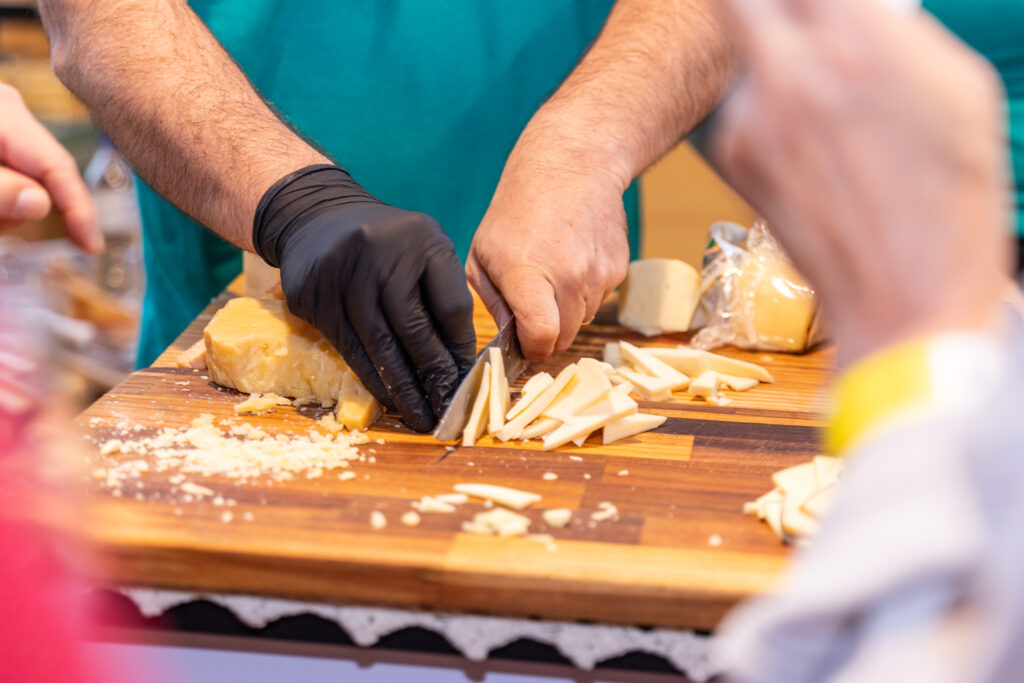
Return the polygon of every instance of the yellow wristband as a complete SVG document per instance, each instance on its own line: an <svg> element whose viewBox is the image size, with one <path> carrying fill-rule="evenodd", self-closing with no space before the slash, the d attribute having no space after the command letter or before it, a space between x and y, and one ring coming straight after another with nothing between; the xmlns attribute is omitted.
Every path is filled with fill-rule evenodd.
<svg viewBox="0 0 1024 683"><path fill-rule="evenodd" d="M933 390L929 359L929 338L919 338L888 347L861 360L841 375L834 389L833 415L826 429L825 443L826 451L836 456L845 451L857 440L886 418L929 400Z"/></svg>

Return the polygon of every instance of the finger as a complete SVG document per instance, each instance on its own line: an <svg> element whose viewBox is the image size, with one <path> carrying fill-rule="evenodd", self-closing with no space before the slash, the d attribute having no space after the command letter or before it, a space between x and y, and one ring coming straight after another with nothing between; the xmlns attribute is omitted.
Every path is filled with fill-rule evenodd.
<svg viewBox="0 0 1024 683"><path fill-rule="evenodd" d="M49 195L41 185L32 179L12 169L0 166L0 220L13 226L27 220L41 220L47 216L51 208L51 201Z"/></svg>
<svg viewBox="0 0 1024 683"><path fill-rule="evenodd" d="M542 360L553 352L559 335L559 308L552 283L538 271L532 268L521 267L513 271L498 284L506 302L516 316L516 327L523 355L530 361Z"/></svg>
<svg viewBox="0 0 1024 683"><path fill-rule="evenodd" d="M399 413L403 422L410 428L419 432L429 431L436 423L436 419L412 366L395 333L389 324L382 309L382 302L376 297L371 298L351 294L346 302L346 310L351 324L374 368L391 402Z"/></svg>
<svg viewBox="0 0 1024 683"><path fill-rule="evenodd" d="M559 313L559 332L555 346L555 351L564 351L571 345L587 316L588 305L585 296L576 292L568 293L563 293L556 290L555 295Z"/></svg>
<svg viewBox="0 0 1024 683"><path fill-rule="evenodd" d="M511 311L507 303L471 249L471 251L466 267L467 278L479 296L500 330L511 319Z"/></svg>
<svg viewBox="0 0 1024 683"><path fill-rule="evenodd" d="M389 323L411 363L420 384L426 392L427 398L435 416L441 416L459 382L459 368L440 335L422 297L419 280L405 280L404 290L395 290L399 283L390 283L382 289L381 305Z"/></svg>
<svg viewBox="0 0 1024 683"><path fill-rule="evenodd" d="M62 213L70 238L85 250L94 253L103 249L104 241L97 224L93 204L73 158L48 130L31 115L16 94L12 95L9 88L2 92L7 104L6 121L0 124L0 162L34 179L46 188L56 208Z"/></svg>
<svg viewBox="0 0 1024 683"><path fill-rule="evenodd" d="M460 379L467 373L474 363L476 355L476 335L473 319L473 300L468 288L464 271L454 251L445 251L428 260L422 279L423 295L428 310L444 343L456 366Z"/></svg>

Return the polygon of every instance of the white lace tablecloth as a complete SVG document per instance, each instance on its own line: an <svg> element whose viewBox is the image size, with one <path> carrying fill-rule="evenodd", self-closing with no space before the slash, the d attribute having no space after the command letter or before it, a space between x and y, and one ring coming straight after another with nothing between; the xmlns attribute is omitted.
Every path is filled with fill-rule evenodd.
<svg viewBox="0 0 1024 683"><path fill-rule="evenodd" d="M196 593L144 588L121 588L120 592L133 601L145 618L159 616L173 607L198 600L206 600L228 609L243 623L254 628L261 628L280 618L308 614L336 623L356 644L366 647L373 646L383 637L409 627L418 627L441 635L457 650L470 660L485 660L493 650L523 638L552 646L579 669L589 670L602 661L635 652L659 655L694 681L703 682L720 672L710 656L712 637L682 630L654 629L442 613L421 612L401 609L324 604L244 595Z"/></svg>

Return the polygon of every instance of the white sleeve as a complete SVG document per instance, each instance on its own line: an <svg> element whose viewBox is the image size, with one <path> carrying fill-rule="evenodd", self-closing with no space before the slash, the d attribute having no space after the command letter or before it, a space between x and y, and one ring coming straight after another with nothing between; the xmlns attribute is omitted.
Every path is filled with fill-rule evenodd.
<svg viewBox="0 0 1024 683"><path fill-rule="evenodd" d="M921 415L878 434L851 452L838 502L812 547L798 554L776 593L739 607L720 629L718 657L732 677L740 681L926 681L934 683L981 683L1017 679L1024 666L1024 512L1024 363L1003 366L1016 374L1004 380L979 407L953 418L948 414ZM1013 358L1024 358L1024 345L1018 344Z"/></svg>

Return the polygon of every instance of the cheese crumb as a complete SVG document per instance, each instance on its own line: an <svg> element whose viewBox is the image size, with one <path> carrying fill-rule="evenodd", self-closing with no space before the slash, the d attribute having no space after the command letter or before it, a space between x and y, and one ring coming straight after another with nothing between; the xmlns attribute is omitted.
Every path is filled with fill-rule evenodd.
<svg viewBox="0 0 1024 683"><path fill-rule="evenodd" d="M624 470L620 470L617 474L619 476L627 476L630 472L626 469L622 469Z"/></svg>
<svg viewBox="0 0 1024 683"><path fill-rule="evenodd" d="M549 481L557 480L558 476L555 472L547 472L543 474L542 479Z"/></svg>
<svg viewBox="0 0 1024 683"><path fill-rule="evenodd" d="M233 520L233 515L231 511L226 511L222 513L221 518L221 523L229 523Z"/></svg>
<svg viewBox="0 0 1024 683"><path fill-rule="evenodd" d="M260 394L258 393L253 393L245 400L235 405L234 409L237 414L263 414L271 411L278 406L291 405L292 400L273 393Z"/></svg>
<svg viewBox="0 0 1024 683"><path fill-rule="evenodd" d="M572 510L565 508L557 508L543 511L542 517L547 525L558 528L564 528L570 521L572 514Z"/></svg>
<svg viewBox="0 0 1024 683"><path fill-rule="evenodd" d="M558 549L553 537L549 534L528 534L523 538L526 540L541 543L545 546L546 550L550 552L556 552Z"/></svg>
<svg viewBox="0 0 1024 683"><path fill-rule="evenodd" d="M439 499L439 497L424 496L421 500L412 504L421 512L428 513L450 513L454 512L456 508L450 503Z"/></svg>
<svg viewBox="0 0 1024 683"><path fill-rule="evenodd" d="M371 511L370 520L371 527L376 530L380 530L386 527L387 521L383 513L377 510Z"/></svg>
<svg viewBox="0 0 1024 683"><path fill-rule="evenodd" d="M531 521L528 517L515 513L507 509L499 507L488 511L477 513L471 521L463 523L462 528L465 532L486 535L496 535L500 537L523 536L528 532Z"/></svg>
<svg viewBox="0 0 1024 683"><path fill-rule="evenodd" d="M618 511L615 505L610 502L605 501L598 504L599 510L591 514L591 519L596 522L604 521L618 517Z"/></svg>
<svg viewBox="0 0 1024 683"><path fill-rule="evenodd" d="M709 537L708 541L708 545L712 547L718 547L722 545L723 541L722 537L718 534L714 534Z"/></svg>
<svg viewBox="0 0 1024 683"><path fill-rule="evenodd" d="M338 479L342 481L347 481L353 479L357 477L356 473L351 471L346 471L338 474Z"/></svg>
<svg viewBox="0 0 1024 683"><path fill-rule="evenodd" d="M418 526L421 520L421 516L414 511L408 511L402 515L401 519L401 523L406 526L413 527Z"/></svg>
<svg viewBox="0 0 1024 683"><path fill-rule="evenodd" d="M583 459L582 457L574 455L570 455L569 458L570 460L578 462L582 461Z"/></svg>

